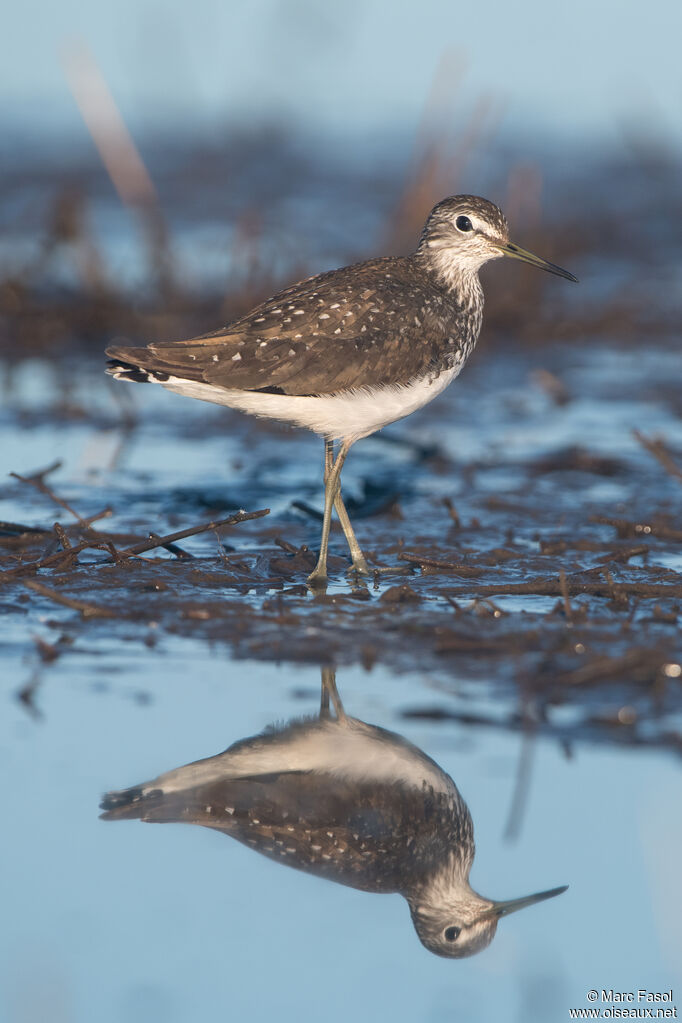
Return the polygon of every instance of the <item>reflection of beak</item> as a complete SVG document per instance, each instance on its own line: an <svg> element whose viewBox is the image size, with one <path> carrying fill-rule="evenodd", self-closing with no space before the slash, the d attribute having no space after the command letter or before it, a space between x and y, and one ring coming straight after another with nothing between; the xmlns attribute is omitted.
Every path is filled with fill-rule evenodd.
<svg viewBox="0 0 682 1023"><path fill-rule="evenodd" d="M495 918L500 918L537 903L556 896L566 891L569 886L565 885L556 888L509 901L502 901L493 903L493 906L482 914L478 919Z"/></svg>
<svg viewBox="0 0 682 1023"><path fill-rule="evenodd" d="M555 275L559 276L574 282L578 283L578 279L569 272L558 266L535 255L511 243L507 243L498 245L500 250L504 255L521 260Z"/></svg>

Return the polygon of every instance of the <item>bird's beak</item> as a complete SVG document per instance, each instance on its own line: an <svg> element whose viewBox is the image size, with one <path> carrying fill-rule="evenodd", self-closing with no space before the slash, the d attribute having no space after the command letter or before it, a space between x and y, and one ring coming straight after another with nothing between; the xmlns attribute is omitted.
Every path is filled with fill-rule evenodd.
<svg viewBox="0 0 682 1023"><path fill-rule="evenodd" d="M564 269L529 252L511 243L503 243L498 246L503 255L521 260L550 273L564 278L573 282L578 283L578 279L572 274Z"/></svg>
<svg viewBox="0 0 682 1023"><path fill-rule="evenodd" d="M494 902L491 908L483 913L479 919L494 918L500 918L537 903L556 896L566 891L569 886L565 885L559 887L513 900Z"/></svg>

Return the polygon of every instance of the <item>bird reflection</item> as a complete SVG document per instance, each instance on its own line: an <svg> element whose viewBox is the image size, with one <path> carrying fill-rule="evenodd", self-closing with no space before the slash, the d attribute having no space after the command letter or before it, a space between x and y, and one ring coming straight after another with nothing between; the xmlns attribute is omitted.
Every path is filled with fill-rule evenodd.
<svg viewBox="0 0 682 1023"><path fill-rule="evenodd" d="M399 893L407 899L416 933L427 949L440 956L459 958L478 953L491 942L501 917L563 892L566 886L501 903L474 893L468 880L474 854L473 826L469 811L453 781L432 759L401 736L346 715L337 691L332 669L323 669L320 717L292 722L235 743L224 753L172 770L145 784L106 794L101 804L104 820L139 819L150 822L187 822L221 831L275 861L367 892Z"/></svg>

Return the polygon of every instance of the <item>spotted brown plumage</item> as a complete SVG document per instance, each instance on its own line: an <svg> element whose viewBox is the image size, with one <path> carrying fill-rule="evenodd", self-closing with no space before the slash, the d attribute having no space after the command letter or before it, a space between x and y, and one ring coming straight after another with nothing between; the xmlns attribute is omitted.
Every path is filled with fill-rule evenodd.
<svg viewBox="0 0 682 1023"><path fill-rule="evenodd" d="M415 379L438 374L457 358L466 359L480 326L480 317L428 272L419 256L375 259L307 279L275 295L229 326L187 341L154 343L145 348L128 349L111 346L106 353L118 364L128 364L161 378L163 374L201 382L220 388L271 392L297 396L331 394L356 389L408 384Z"/></svg>
<svg viewBox="0 0 682 1023"><path fill-rule="evenodd" d="M477 272L486 261L506 255L529 262L550 272L574 280L568 272L510 244L505 216L492 202L475 196L461 195L441 200L429 214L414 254L404 257L385 257L334 270L291 285L227 327L186 341L152 343L144 348L108 347L108 372L116 378L136 382L155 382L172 391L310 429L325 440L325 507L318 564L309 578L310 585L324 585L332 507L336 510L351 552L353 571L368 575L369 569L353 531L340 492L340 472L352 443L415 411L437 396L457 375L479 338L484 300ZM341 442L336 456L333 444Z"/></svg>
<svg viewBox="0 0 682 1023"><path fill-rule="evenodd" d="M263 776L231 780L229 776L173 794L157 789L117 806L113 797L103 803L104 819L138 819L153 823L186 822L220 831L275 861L368 892L403 892L416 888L454 850L467 858L467 871L473 855L472 821L463 802L460 813L453 813L453 795L436 792L426 782L422 791L397 779L382 785L358 779L352 783L322 771L310 772L282 771Z"/></svg>
<svg viewBox="0 0 682 1023"><path fill-rule="evenodd" d="M103 820L141 820L154 823L183 822L217 830L277 862L365 892L398 893L407 900L416 932L425 946L438 955L458 958L479 952L493 939L499 917L560 893L563 887L509 902L496 902L478 895L468 884L475 851L472 817L454 782L428 755L398 734L346 715L337 692L332 669L322 668L322 707L319 718L289 722L235 743L223 753L172 770L136 787L107 793L101 804ZM334 719L325 704L325 693L331 698L336 712Z"/></svg>

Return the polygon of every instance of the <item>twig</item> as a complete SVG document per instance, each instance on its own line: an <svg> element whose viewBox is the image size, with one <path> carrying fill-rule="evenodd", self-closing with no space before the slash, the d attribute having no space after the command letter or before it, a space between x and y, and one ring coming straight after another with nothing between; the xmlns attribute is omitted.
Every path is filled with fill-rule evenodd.
<svg viewBox="0 0 682 1023"><path fill-rule="evenodd" d="M276 537L274 543L286 552L294 555L299 553L299 548L287 541L280 537Z"/></svg>
<svg viewBox="0 0 682 1023"><path fill-rule="evenodd" d="M9 473L11 476L21 482L33 486L40 492L46 495L55 503L67 511L83 526L86 527L90 524L65 501L57 496L54 492L44 481L44 477L61 467L62 463L61 460L57 460L45 469L26 477L14 472Z"/></svg>
<svg viewBox="0 0 682 1023"><path fill-rule="evenodd" d="M40 669L35 669L29 680L16 693L16 697L20 703L24 706L27 711L35 720L39 720L44 716L36 705L34 700L35 694L42 680L42 673Z"/></svg>
<svg viewBox="0 0 682 1023"><path fill-rule="evenodd" d="M14 537L24 535L44 536L51 533L52 531L43 527L33 526L29 526L17 523L13 523L5 521L0 521L0 535L10 536Z"/></svg>
<svg viewBox="0 0 682 1023"><path fill-rule="evenodd" d="M180 560L192 560L194 556L177 545L171 542L165 542L163 538L154 533L149 533L149 539L157 541L158 545L176 556ZM123 552L119 552L119 558L123 557Z"/></svg>
<svg viewBox="0 0 682 1023"><path fill-rule="evenodd" d="M113 515L113 510L111 507L107 507L100 512L90 516L86 517L83 521L89 526L93 523L101 519L105 518L109 518Z"/></svg>
<svg viewBox="0 0 682 1023"><path fill-rule="evenodd" d="M218 531L214 529L213 532L216 539L217 547L219 556L223 564L227 568L232 568L224 546L219 535Z"/></svg>
<svg viewBox="0 0 682 1023"><path fill-rule="evenodd" d="M306 502L299 500L294 500L291 506L296 509L301 511L312 518L320 521L324 518L322 514L318 509L314 508Z"/></svg>
<svg viewBox="0 0 682 1023"><path fill-rule="evenodd" d="M535 749L535 733L526 727L523 733L513 793L508 816L504 832L504 838L508 841L515 841L520 836L524 813L527 805L532 772L533 756Z"/></svg>
<svg viewBox="0 0 682 1023"><path fill-rule="evenodd" d="M623 592L622 588L615 583L611 574L606 567L604 570L604 577L608 583L612 601L617 604L623 605L628 603L627 595Z"/></svg>
<svg viewBox="0 0 682 1023"><path fill-rule="evenodd" d="M675 541L682 541L682 531L662 524L654 524L604 516L591 516L589 521L600 524L609 525L616 529L620 537L649 535Z"/></svg>
<svg viewBox="0 0 682 1023"><path fill-rule="evenodd" d="M576 686L597 683L609 677L633 679L637 677L655 675L661 660L654 651L640 648L633 648L621 656L615 657L603 655L576 669L557 676L555 681L560 685Z"/></svg>
<svg viewBox="0 0 682 1023"><path fill-rule="evenodd" d="M68 82L81 113L104 165L121 200L125 205L134 206L156 203L156 193L151 179L111 94L104 78L89 48L83 43L71 47L64 54L64 66Z"/></svg>
<svg viewBox="0 0 682 1023"><path fill-rule="evenodd" d="M234 515L224 519L216 520L160 537L150 536L149 540L118 551L119 557L125 558L138 555L159 547L165 547L170 543L211 530L215 530L220 527L233 525L263 517L269 513L270 509L263 509L252 512L240 511Z"/></svg>
<svg viewBox="0 0 682 1023"><path fill-rule="evenodd" d="M443 497L443 503L447 510L454 525L454 527L459 529L461 526L461 521L454 504L451 498L447 497Z"/></svg>
<svg viewBox="0 0 682 1023"><path fill-rule="evenodd" d="M48 643L39 636L32 636L33 640L40 658L43 663L48 664L58 659L62 651L59 647L59 641L55 644Z"/></svg>
<svg viewBox="0 0 682 1023"><path fill-rule="evenodd" d="M496 619L507 615L502 609L489 598L480 598L476 596L471 601L465 609L469 613L476 613L481 614L480 609L483 608ZM454 601L454 607L459 607Z"/></svg>
<svg viewBox="0 0 682 1023"><path fill-rule="evenodd" d="M59 522L55 522L53 528L64 550L71 550L72 545L63 527Z"/></svg>
<svg viewBox="0 0 682 1023"><path fill-rule="evenodd" d="M517 731L525 727L525 723L518 720L506 718L501 719L468 712L458 712L442 707L416 707L403 710L401 716L408 720L453 721L469 726L480 726L500 731ZM679 733L670 731L651 737L631 730L625 741L632 747L669 748L679 754L682 750L682 744ZM575 726L550 723L544 723L542 730L544 735L556 737L563 745L573 739L576 733ZM594 721L583 718L579 727L588 740L593 737L589 730ZM615 677L622 678L628 667L622 662L614 672ZM561 676L558 680L565 684L583 681L570 676ZM597 736L604 734L601 728L597 732Z"/></svg>
<svg viewBox="0 0 682 1023"><path fill-rule="evenodd" d="M475 654L475 653L490 654L498 651L504 655L509 654L509 642L508 638L493 639L482 634L478 637L466 636L452 631L439 636L434 645L435 653L444 654L456 652Z"/></svg>
<svg viewBox="0 0 682 1023"><path fill-rule="evenodd" d="M654 439L647 438L639 431L635 429L633 435L640 445L646 450L661 464L668 474L682 481L682 471L675 462L662 439L658 438Z"/></svg>
<svg viewBox="0 0 682 1023"><path fill-rule="evenodd" d="M269 515L269 508L253 512L240 512L232 516L193 527L160 537L152 534L147 540L119 551L111 540L104 539L100 540L93 539L84 541L77 545L49 555L43 558L0 573L0 584L45 568L58 568L87 549L107 550L111 556L112 561L117 564L126 558L135 556L160 547L164 547L178 556L188 558L192 556L175 546L175 541L220 527L232 525Z"/></svg>
<svg viewBox="0 0 682 1023"><path fill-rule="evenodd" d="M26 580L24 585L50 600L67 607L79 611L85 618L96 617L115 617L115 614L107 608L92 604L82 600L65 596L52 588L45 585L35 580Z"/></svg>
<svg viewBox="0 0 682 1023"><path fill-rule="evenodd" d="M24 575L31 574L43 568L60 568L64 562L69 561L86 549L92 549L107 550L116 564L120 561L120 555L111 541L105 540L100 541L94 540L86 540L77 545L66 550L62 550L46 556L34 562L27 563L0 573L0 583L7 582Z"/></svg>
<svg viewBox="0 0 682 1023"><path fill-rule="evenodd" d="M600 558L598 563L602 565L615 562L620 563L627 563L631 558L649 554L651 549L648 546L642 545L635 547L629 548L623 551L613 551L603 558Z"/></svg>
<svg viewBox="0 0 682 1023"><path fill-rule="evenodd" d="M70 49L64 56L65 72L74 97L102 161L122 203L137 213L149 247L153 265L160 274L160 282L168 287L171 283L167 230L152 180L95 59L85 43Z"/></svg>
<svg viewBox="0 0 682 1023"><path fill-rule="evenodd" d="M450 561L433 558L407 552L401 552L398 556L398 560L425 567L452 571L460 575L467 577L474 577L482 575L486 569Z"/></svg>
<svg viewBox="0 0 682 1023"><path fill-rule="evenodd" d="M565 572L563 568L559 572L560 587L564 605L564 610L566 619L569 625L573 623L572 610Z"/></svg>

